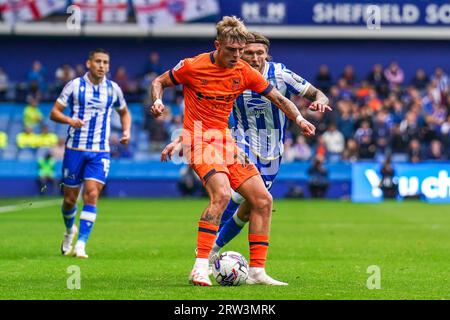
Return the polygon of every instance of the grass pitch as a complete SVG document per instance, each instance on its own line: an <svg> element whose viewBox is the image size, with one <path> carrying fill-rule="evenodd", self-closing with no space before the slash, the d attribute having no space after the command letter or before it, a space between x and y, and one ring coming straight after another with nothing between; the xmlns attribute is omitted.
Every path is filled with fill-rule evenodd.
<svg viewBox="0 0 450 320"><path fill-rule="evenodd" d="M0 299L184 299L188 300L215 299L450 299L450 205L433 205L417 202L370 204L353 204L348 202L275 200L267 270L275 278L290 283L287 287L252 286L230 287L191 287L186 280L194 261L197 221L208 200L171 199L167 200L103 199L99 202L97 220L87 246L88 260L82 260L61 256L59 250L64 228L58 203L44 208L34 208L33 204L42 200L9 199L0 201L0 206L23 204L23 210L0 213ZM81 274L81 289L70 290L67 286L68 267L79 266ZM225 248L240 252L248 258L247 229ZM368 266L379 266L381 273L380 289L369 290L365 284L372 274L367 272Z"/></svg>

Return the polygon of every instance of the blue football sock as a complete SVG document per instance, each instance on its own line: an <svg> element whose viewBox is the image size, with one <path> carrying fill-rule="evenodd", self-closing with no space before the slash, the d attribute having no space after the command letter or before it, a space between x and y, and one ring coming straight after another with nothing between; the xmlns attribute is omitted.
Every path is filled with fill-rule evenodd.
<svg viewBox="0 0 450 320"><path fill-rule="evenodd" d="M221 219L221 221L219 227L219 232L227 221L230 220L240 205L240 204L237 203L232 200L234 199L231 199L227 207L223 213Z"/></svg>
<svg viewBox="0 0 450 320"><path fill-rule="evenodd" d="M215 245L221 248L223 247L230 241L239 234L242 229L245 225L246 222L240 220L238 216L237 218L237 213L235 213L232 218L228 220L220 231L215 243Z"/></svg>
<svg viewBox="0 0 450 320"><path fill-rule="evenodd" d="M61 210L66 228L67 232L71 232L75 219L76 214L77 210L77 206L75 204L75 207L68 211L65 211L63 207L61 207Z"/></svg>
<svg viewBox="0 0 450 320"><path fill-rule="evenodd" d="M86 243L88 239L95 221L96 219L96 213L97 211L95 206L91 205L84 205L80 216L80 230L78 240L83 242Z"/></svg>

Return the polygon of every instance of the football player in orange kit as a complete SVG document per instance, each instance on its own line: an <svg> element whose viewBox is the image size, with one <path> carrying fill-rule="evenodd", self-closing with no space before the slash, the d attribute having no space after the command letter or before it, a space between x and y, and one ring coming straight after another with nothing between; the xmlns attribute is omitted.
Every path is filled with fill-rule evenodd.
<svg viewBox="0 0 450 320"><path fill-rule="evenodd" d="M243 196L251 207L249 222L250 267L249 276L253 283L272 285L287 285L268 276L265 271L265 264L268 250L272 205L272 198L255 166L249 162L244 152L237 147L234 139L228 131L228 119L235 99L247 89L260 93L269 99L300 127L305 136L315 135L315 127L302 117L294 103L284 97L256 70L241 59L244 48L250 35L242 21L234 17L225 16L217 25L217 36L215 42L215 51L182 60L172 69L159 76L152 83L151 92L153 103L149 111L156 117L160 116L164 110L162 99L164 88L182 84L185 101L185 114L181 138L184 155L191 166L201 179L210 198L209 204L203 213L198 224L197 257L189 278L190 283L195 285L212 286L208 273L208 259L215 240L222 213L228 204L231 196L230 187Z"/></svg>

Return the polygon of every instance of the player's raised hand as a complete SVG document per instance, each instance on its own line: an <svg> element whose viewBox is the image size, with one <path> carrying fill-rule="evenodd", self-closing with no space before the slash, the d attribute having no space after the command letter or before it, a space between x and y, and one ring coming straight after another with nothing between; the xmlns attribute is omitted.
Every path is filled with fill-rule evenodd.
<svg viewBox="0 0 450 320"><path fill-rule="evenodd" d="M121 139L120 138L120 143L125 145L129 143L130 139L130 135L131 136L129 131L123 131Z"/></svg>
<svg viewBox="0 0 450 320"><path fill-rule="evenodd" d="M85 124L86 123L82 120L77 118L72 118L70 121L69 125L76 129L78 129L84 126Z"/></svg>
<svg viewBox="0 0 450 320"><path fill-rule="evenodd" d="M304 119L300 121L299 127L301 128L302 132L305 136L311 136L315 135L315 130L316 130L315 126L305 119Z"/></svg>
<svg viewBox="0 0 450 320"><path fill-rule="evenodd" d="M332 108L329 106L318 101L314 101L309 105L308 109L312 111L318 111L324 113L322 112L328 111L332 111Z"/></svg>
<svg viewBox="0 0 450 320"><path fill-rule="evenodd" d="M164 111L165 107L161 100L162 99L157 99L150 108L150 113L156 118L162 115Z"/></svg>
<svg viewBox="0 0 450 320"><path fill-rule="evenodd" d="M177 151L182 157L182 152L181 143L178 139L170 143L165 147L161 153L161 162L167 162Z"/></svg>

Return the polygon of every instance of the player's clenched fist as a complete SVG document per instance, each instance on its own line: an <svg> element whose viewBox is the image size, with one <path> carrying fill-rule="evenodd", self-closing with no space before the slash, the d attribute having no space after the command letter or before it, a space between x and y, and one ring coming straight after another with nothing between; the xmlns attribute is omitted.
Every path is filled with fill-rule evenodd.
<svg viewBox="0 0 450 320"><path fill-rule="evenodd" d="M315 135L315 130L316 130L315 126L305 119L304 119L300 121L299 126L301 128L302 132L305 136L311 136Z"/></svg>
<svg viewBox="0 0 450 320"><path fill-rule="evenodd" d="M78 129L84 126L85 122L83 120L79 119L75 118L77 119L71 119L69 125L76 129Z"/></svg>
<svg viewBox="0 0 450 320"><path fill-rule="evenodd" d="M120 140L120 143L125 145L129 143L130 139L130 132L128 131L123 131L122 136Z"/></svg>
<svg viewBox="0 0 450 320"><path fill-rule="evenodd" d="M163 114L165 107L161 100L162 99L157 99L153 104L150 109L150 112L155 118L160 116Z"/></svg>

